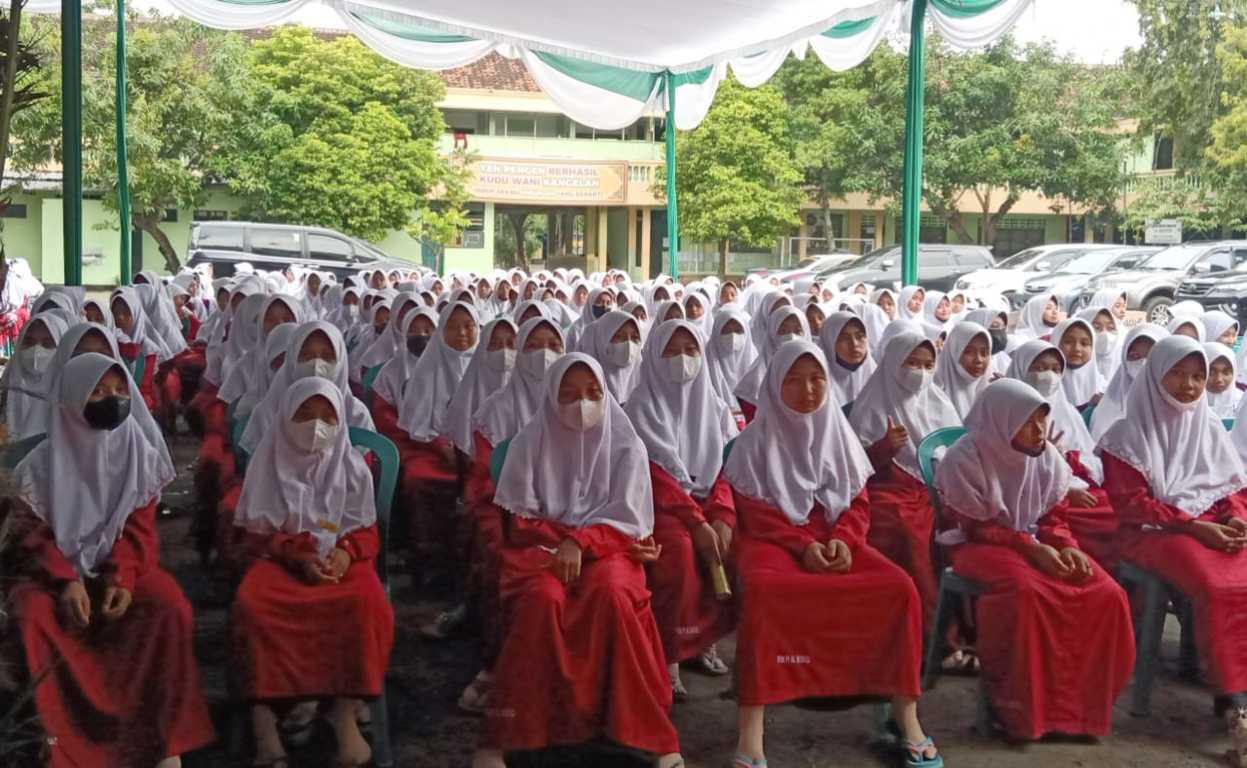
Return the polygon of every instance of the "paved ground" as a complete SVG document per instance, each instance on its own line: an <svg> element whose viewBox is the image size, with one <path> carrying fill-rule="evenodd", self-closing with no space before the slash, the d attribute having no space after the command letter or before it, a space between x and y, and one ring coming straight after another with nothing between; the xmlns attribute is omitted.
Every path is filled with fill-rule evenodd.
<svg viewBox="0 0 1247 768"><path fill-rule="evenodd" d="M1019 746L973 733L977 682L966 678L943 678L921 703L922 720L939 744L950 768L1034 768L1038 766L1071 766L1077 768L1181 768L1224 765L1228 741L1211 714L1211 696L1198 686L1177 680L1174 671L1177 649L1176 627L1171 619L1164 652L1169 663L1158 679L1153 718L1133 719L1125 709L1125 695L1116 712L1113 736L1097 741L1049 741ZM455 699L477 670L477 646L471 638L435 643L420 639L415 628L442 606L415 595L401 576L394 581L398 630L389 679L397 765L407 768L466 768L478 731L475 719L457 713ZM861 707L841 712L813 712L786 705L768 710L768 758L774 768L830 768L834 766L902 766L898 755L872 747L870 707ZM216 587L198 563L186 538L190 520L183 514L161 522L163 558L196 605L197 647L207 692L224 735L228 703L225 680L231 658L225 639L226 607L213 597ZM734 746L735 704L725 697L730 680L702 677L690 671L684 675L692 700L677 706L673 714L690 768L726 768ZM646 761L608 750L580 750L517 756L511 764L523 768L644 768ZM320 728L310 746L294 752L293 768L319 768L330 765L334 747L327 728ZM188 757L187 768L248 765L230 758L223 744ZM190 504L188 471L166 497L172 508ZM196 446L180 440L174 450L180 467L190 466ZM730 641L722 649L730 660L733 648Z"/></svg>

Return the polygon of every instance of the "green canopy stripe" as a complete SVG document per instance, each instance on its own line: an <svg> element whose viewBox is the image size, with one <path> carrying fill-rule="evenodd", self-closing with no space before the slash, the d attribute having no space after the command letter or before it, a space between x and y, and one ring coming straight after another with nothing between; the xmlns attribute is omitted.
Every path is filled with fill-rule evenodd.
<svg viewBox="0 0 1247 768"><path fill-rule="evenodd" d="M532 51L533 55L546 65L566 76L601 89L643 102L650 98L661 73L653 72L641 72L541 51Z"/></svg>
<svg viewBox="0 0 1247 768"><path fill-rule="evenodd" d="M852 37L861 33L868 29L874 24L878 17L869 17L864 19L851 21L847 21L839 23L821 33L821 36L834 39L842 39Z"/></svg>
<svg viewBox="0 0 1247 768"><path fill-rule="evenodd" d="M673 73L671 79L673 86L677 88L687 85L699 85L707 81L710 77L713 71L713 67L705 67L705 68L677 74Z"/></svg>
<svg viewBox="0 0 1247 768"><path fill-rule="evenodd" d="M374 13L364 10L351 9L349 13L354 18L367 26L389 35L416 42L447 44L470 42L475 42L475 38L462 35L440 32L417 25L397 21L392 16ZM264 2L267 0L250 0L254 2ZM239 0L229 0L234 3Z"/></svg>
<svg viewBox="0 0 1247 768"><path fill-rule="evenodd" d="M991 10L1003 3L1006 0L931 0L931 5L934 10L946 17L963 18L976 16Z"/></svg>

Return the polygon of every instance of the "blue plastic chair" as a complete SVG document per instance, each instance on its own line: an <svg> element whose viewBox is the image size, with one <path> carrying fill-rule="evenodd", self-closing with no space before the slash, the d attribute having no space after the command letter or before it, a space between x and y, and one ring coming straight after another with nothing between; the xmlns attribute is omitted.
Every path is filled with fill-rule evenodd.
<svg viewBox="0 0 1247 768"><path fill-rule="evenodd" d="M146 357L141 352L133 362L126 362L126 367L128 368L135 383L141 385L145 375Z"/></svg>
<svg viewBox="0 0 1247 768"><path fill-rule="evenodd" d="M1081 413L1081 415L1085 425L1089 428L1090 427L1093 415L1097 405L1088 405Z"/></svg>
<svg viewBox="0 0 1247 768"><path fill-rule="evenodd" d="M236 470L239 475L245 474L246 467L250 457L250 452L241 446L241 440L249 422L250 414L235 418L231 423L231 436L230 441L235 457Z"/></svg>
<svg viewBox="0 0 1247 768"><path fill-rule="evenodd" d="M1222 418L1222 423L1224 427L1227 431L1232 431L1235 425L1235 418L1233 417Z"/></svg>
<svg viewBox="0 0 1247 768"><path fill-rule="evenodd" d="M376 378L383 365L378 365L365 369L361 378L361 384L365 391L371 391Z"/></svg>
<svg viewBox="0 0 1247 768"><path fill-rule="evenodd" d="M498 443L494 448L491 454L490 463L490 475L492 482L496 485L500 477L501 473L512 438L506 438Z"/></svg>
<svg viewBox="0 0 1247 768"><path fill-rule="evenodd" d="M7 470L12 470L36 447L46 439L46 433L39 433L22 439L8 446L0 459L0 466Z"/></svg>

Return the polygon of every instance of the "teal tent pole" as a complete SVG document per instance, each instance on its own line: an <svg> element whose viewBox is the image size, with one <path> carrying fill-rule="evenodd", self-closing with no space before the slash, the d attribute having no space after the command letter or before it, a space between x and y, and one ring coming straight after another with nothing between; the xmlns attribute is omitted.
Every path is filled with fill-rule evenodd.
<svg viewBox="0 0 1247 768"><path fill-rule="evenodd" d="M62 136L64 285L82 285L82 121L81 0L62 0L61 26L62 36Z"/></svg>
<svg viewBox="0 0 1247 768"><path fill-rule="evenodd" d="M920 212L923 177L923 146L925 59L924 23L928 0L913 0L911 4L911 34L909 47L903 185L902 284L911 285L917 282Z"/></svg>
<svg viewBox="0 0 1247 768"><path fill-rule="evenodd" d="M672 277L678 280L679 275L678 258L679 247L678 210L676 183L676 134L675 123L676 95L672 74L667 70L664 74L664 88L666 92L668 105L665 124L666 163L667 224L670 261L670 272Z"/></svg>
<svg viewBox="0 0 1247 768"><path fill-rule="evenodd" d="M127 100L126 96L127 82L125 12L125 0L117 0L116 61L116 95L115 99L119 218L120 222L120 285L129 285L132 276L131 255L131 216L128 177L127 139L126 134Z"/></svg>

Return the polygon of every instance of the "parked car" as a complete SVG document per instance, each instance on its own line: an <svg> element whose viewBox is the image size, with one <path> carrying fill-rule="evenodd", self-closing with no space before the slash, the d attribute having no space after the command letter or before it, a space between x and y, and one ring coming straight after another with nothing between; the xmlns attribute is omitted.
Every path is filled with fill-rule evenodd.
<svg viewBox="0 0 1247 768"><path fill-rule="evenodd" d="M1224 258L1224 252L1220 252L1218 258L1198 262L1180 286L1176 294L1176 301L1194 300L1209 310L1220 309L1237 318L1241 329L1247 328L1247 243L1235 242L1230 244L1228 258Z"/></svg>
<svg viewBox="0 0 1247 768"><path fill-rule="evenodd" d="M793 283L794 290L801 291L807 290L814 277L821 272L835 268L858 259L860 255L845 251L839 251L835 253L804 260L794 269L771 273L770 277L778 277L782 283Z"/></svg>
<svg viewBox="0 0 1247 768"><path fill-rule="evenodd" d="M988 267L994 263L990 251L986 246L972 245L920 244L918 256L918 283L928 289L947 291L965 274ZM852 262L819 274L815 279L825 284L830 282L840 291L858 282L890 287L899 285L901 278L902 249L898 244L877 249Z"/></svg>
<svg viewBox="0 0 1247 768"><path fill-rule="evenodd" d="M1169 320L1168 307L1174 303L1179 286L1190 276L1210 274L1214 271L1232 271L1247 258L1247 241L1192 241L1163 249L1139 264L1135 269L1110 272L1088 281L1075 309L1085 306L1096 291L1103 289L1121 290L1126 293L1128 309L1144 311L1147 321L1163 324Z"/></svg>
<svg viewBox="0 0 1247 768"><path fill-rule="evenodd" d="M1075 243L1071 244L1054 244L1037 246L1020 251L986 269L976 271L962 277L954 286L958 289L1006 295L1013 293L1022 294L1026 282L1040 275L1060 270L1065 264L1093 250L1114 247L1110 245Z"/></svg>
<svg viewBox="0 0 1247 768"><path fill-rule="evenodd" d="M1067 262L1058 271L1032 278L1025 283L1023 291L1010 294L1010 301L1013 309L1019 309L1031 298L1039 294L1056 295L1063 312L1072 312L1088 281L1099 275L1110 271L1131 269L1147 258L1162 249L1156 246L1122 246L1109 248L1098 248L1090 250Z"/></svg>
<svg viewBox="0 0 1247 768"><path fill-rule="evenodd" d="M278 224L230 221L226 222L196 222L191 227L187 262L191 267L206 263L212 265L215 277L233 276L237 264L245 262L260 270L281 272L292 264L335 273L340 279L365 269L399 269L407 271L424 268L411 262L394 259L369 242L325 228Z"/></svg>

